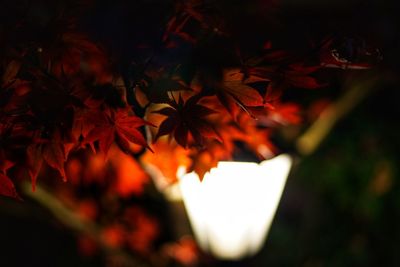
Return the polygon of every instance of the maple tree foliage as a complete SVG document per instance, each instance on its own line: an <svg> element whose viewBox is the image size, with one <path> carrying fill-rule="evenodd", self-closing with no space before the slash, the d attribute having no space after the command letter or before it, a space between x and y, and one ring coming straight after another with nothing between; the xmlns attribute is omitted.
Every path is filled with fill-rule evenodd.
<svg viewBox="0 0 400 267"><path fill-rule="evenodd" d="M160 245L164 230L156 215L140 206L146 188L153 184L151 175L162 177L164 185L178 182L177 173L182 167L188 172L195 171L201 178L220 161L232 159L243 150L262 160L281 152L281 148L272 141L275 132L282 126L301 124L305 120L314 120L330 100L316 101L307 111L294 97L298 92L311 93L329 86L329 71L358 70L369 68L381 59L380 51L366 43L363 39L337 35L330 33L292 38L289 46L268 29L280 1L250 1L237 6L229 1L188 0L162 1L118 1L112 4L105 1L77 0L68 1L8 1L0 11L0 195L20 200L19 185L21 181L30 180L34 191L37 183L46 183L62 201L84 221L101 225L99 241L85 235L78 237L78 246L83 254L92 255L99 251L99 242L113 249L124 248L141 256L152 258L151 252L156 250L166 257L186 266L196 266L199 252L193 240L185 237L178 241ZM241 16L241 5L255 13ZM60 177L65 183L60 184L47 177Z"/></svg>
<svg viewBox="0 0 400 267"><path fill-rule="evenodd" d="M108 42L102 43L90 29L79 24L84 14L97 5L89 1L75 1L63 3L64 8L56 9L56 15L46 15L39 24L35 19L33 7L14 7L18 15L11 19L3 18L5 26L1 28L1 70L0 109L1 195L18 197L12 182L21 178L9 176L10 170L21 169L32 181L33 188L44 164L54 168L64 180L69 180L64 168L72 152L90 148L96 153L101 153L106 161L111 145L115 144L123 151L137 160L146 160L157 157L157 147L153 156L148 156L161 138L167 137L170 147L163 152L170 151L171 155L181 154L189 159L183 163L188 170L194 170L202 176L220 160L232 157L237 143L242 143L250 150L261 157L267 157L266 151L273 153L274 149L268 137L273 128L280 124L297 123L301 122L298 105L280 101L280 96L288 90L313 89L325 86L326 82L320 81L317 74L322 68L368 68L371 61L354 62L355 57L379 58L379 51L370 48L360 41L344 44L331 36L309 41L309 50L313 52L312 56L278 48L267 36L252 53L235 40L235 32L221 13L220 6L201 0L175 1L170 14L165 17L162 34L129 43L131 51L121 57ZM171 181L175 180L171 171L163 167L163 159L153 160L152 164L157 165ZM351 55L345 54L346 45L353 45L357 47ZM35 8L48 8L42 3ZM29 10L24 16L23 9Z"/></svg>

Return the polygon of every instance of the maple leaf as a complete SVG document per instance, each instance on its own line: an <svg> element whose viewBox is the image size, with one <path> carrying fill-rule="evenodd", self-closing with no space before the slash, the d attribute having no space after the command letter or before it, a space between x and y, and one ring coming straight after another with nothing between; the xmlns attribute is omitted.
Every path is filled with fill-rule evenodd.
<svg viewBox="0 0 400 267"><path fill-rule="evenodd" d="M189 155L192 162L188 169L189 172L192 171L196 172L201 180L202 180L206 172L208 172L211 168L216 167L219 161L226 160L230 160L234 151L236 147L236 142L242 140L246 138L246 134L243 130L238 127L237 122L233 121L231 117L228 113L224 113L217 117L219 118L214 119L216 125L216 129L223 142L219 142L212 139L208 140L207 141L201 150L197 149L192 149Z"/></svg>
<svg viewBox="0 0 400 267"><path fill-rule="evenodd" d="M202 146L206 138L212 138L217 140L221 140L211 123L204 118L217 112L197 103L201 97L199 94L189 98L185 103L179 94L179 101L171 101L170 106L153 112L168 116L161 124L155 138L155 142L161 136L169 134L173 134L174 137L178 144L186 148L193 138L193 140L196 145Z"/></svg>
<svg viewBox="0 0 400 267"><path fill-rule="evenodd" d="M75 140L79 140L82 138L86 138L90 132L95 126L95 124L99 119L99 110L89 109L91 108L87 108L83 109L75 109L74 112L73 122L72 129L72 134L75 139Z"/></svg>
<svg viewBox="0 0 400 267"><path fill-rule="evenodd" d="M241 72L243 73L246 80L263 79L265 81L269 81L268 88L275 91L284 89L289 86L310 89L320 88L326 85L321 83L311 75L321 68L321 65L317 62L309 62L305 63L296 55L284 50L267 49L263 56L255 57L245 60L240 59L242 63Z"/></svg>
<svg viewBox="0 0 400 267"><path fill-rule="evenodd" d="M248 148L252 152L261 159L268 158L273 155L274 149L273 145L270 143L269 138L270 131L267 129L260 129L256 127L255 120L250 120L244 114L238 117L238 123L241 125L227 127L226 132L223 136L224 143L211 142L207 144L205 148L201 150L192 150L190 156L193 164L188 168L188 172L193 171L198 175L200 180L202 180L205 174L213 168L217 166L218 162L225 160L231 160L234 152L237 148L237 142L243 142ZM232 136L227 136L230 132Z"/></svg>
<svg viewBox="0 0 400 267"><path fill-rule="evenodd" d="M16 190L13 183L10 179L9 177L2 173L0 173L0 195L1 195L14 198L17 199L21 199Z"/></svg>
<svg viewBox="0 0 400 267"><path fill-rule="evenodd" d="M316 78L311 76L311 74L321 68L321 66L306 66L298 64L293 64L288 66L265 66L247 67L243 72L250 77L254 76L256 77L263 78L270 81L270 87L281 88L285 88L289 86L300 87L298 88L314 89L319 88L325 86L325 84L321 84Z"/></svg>
<svg viewBox="0 0 400 267"><path fill-rule="evenodd" d="M209 148L204 150L198 151L194 151L194 153L192 153L191 158L193 163L188 170L188 172L194 171L199 177L200 181L201 180L203 179L205 174L210 171L211 168L216 167L219 161L219 158L214 155L212 149Z"/></svg>
<svg viewBox="0 0 400 267"><path fill-rule="evenodd" d="M117 111L109 110L109 112L103 112L96 124L96 125L87 135L84 141L94 147L93 143L98 140L100 151L106 155L112 144L115 140L122 150L126 152L130 150L130 143L138 144L143 147L146 147L151 150L142 134L138 128L147 125L153 126L152 124L134 115L128 115L128 109L118 109Z"/></svg>
<svg viewBox="0 0 400 267"><path fill-rule="evenodd" d="M225 109L231 114L232 118L236 119L236 118L239 113L240 109L241 109L251 115L251 113L247 107L263 106L264 102L263 98L259 92L259 91L249 85L250 83L258 81L265 81L265 79L255 77L254 79L246 81L246 76L237 69L231 70L226 70L223 77L222 81L217 81L209 80L207 86L212 88L216 96Z"/></svg>
<svg viewBox="0 0 400 267"><path fill-rule="evenodd" d="M67 154L64 148L64 143L59 140L53 140L43 145L42 152L43 159L44 159L49 166L57 170L60 174L64 181L66 181L67 180L64 168L64 164L67 158Z"/></svg>
<svg viewBox="0 0 400 267"><path fill-rule="evenodd" d="M31 179L32 185L32 189L35 190L36 180L44 162L48 164L51 167L57 170L65 182L67 179L64 167L64 165L67 159L73 144L70 143L62 138L60 131L56 130L53 135L51 140L37 140L37 143L34 143L28 146L26 152L27 159L28 173Z"/></svg>

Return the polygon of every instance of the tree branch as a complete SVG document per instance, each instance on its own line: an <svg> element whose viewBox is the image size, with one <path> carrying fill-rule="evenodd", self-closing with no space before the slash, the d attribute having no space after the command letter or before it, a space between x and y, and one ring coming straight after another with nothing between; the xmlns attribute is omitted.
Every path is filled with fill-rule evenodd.
<svg viewBox="0 0 400 267"><path fill-rule="evenodd" d="M349 85L344 95L335 102L329 105L320 115L315 121L297 140L295 144L298 152L302 155L309 155L313 153L327 136L340 119L344 118L348 114L365 98L375 89L382 80L379 72L377 73L367 73L361 77L352 80Z"/></svg>
<svg viewBox="0 0 400 267"><path fill-rule="evenodd" d="M73 211L67 208L60 200L56 198L50 193L39 185L36 186L35 192L32 191L30 182L24 182L21 186L22 191L28 196L38 202L43 207L50 211L56 219L72 230L78 233L90 236L105 253L117 257L121 266L132 267L153 267L150 264L136 258L120 249L110 247L101 237L101 227L90 221L84 220Z"/></svg>

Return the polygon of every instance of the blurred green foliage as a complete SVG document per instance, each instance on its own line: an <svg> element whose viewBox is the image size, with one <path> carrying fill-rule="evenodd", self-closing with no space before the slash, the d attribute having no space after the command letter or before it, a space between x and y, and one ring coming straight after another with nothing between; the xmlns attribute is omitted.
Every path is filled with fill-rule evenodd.
<svg viewBox="0 0 400 267"><path fill-rule="evenodd" d="M381 88L360 105L346 118L338 124L314 155L300 159L291 174L266 245L262 252L253 260L254 266L291 266L317 267L325 266L400 266L400 257L398 253L400 246L400 231L398 227L400 220L400 200L399 169L400 127L398 127L400 112L396 103L399 98L399 93L394 87Z"/></svg>

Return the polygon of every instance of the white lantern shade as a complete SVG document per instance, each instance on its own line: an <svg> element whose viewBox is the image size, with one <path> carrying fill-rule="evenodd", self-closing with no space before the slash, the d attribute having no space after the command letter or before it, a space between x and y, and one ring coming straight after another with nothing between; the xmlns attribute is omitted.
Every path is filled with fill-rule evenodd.
<svg viewBox="0 0 400 267"><path fill-rule="evenodd" d="M292 162L291 158L287 155L281 155L272 159L264 161L259 164L247 162L219 162L217 166L204 176L203 182L199 180L197 174L193 173L181 175L180 186L184 202L196 239L203 250L208 251L219 258L232 260L255 254L261 248L263 244L277 208Z"/></svg>

